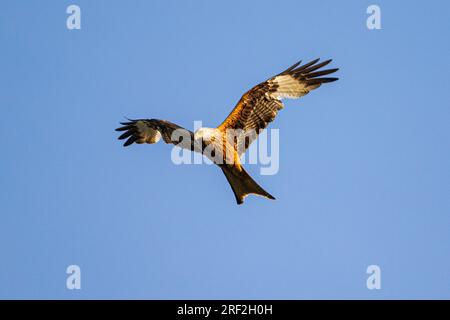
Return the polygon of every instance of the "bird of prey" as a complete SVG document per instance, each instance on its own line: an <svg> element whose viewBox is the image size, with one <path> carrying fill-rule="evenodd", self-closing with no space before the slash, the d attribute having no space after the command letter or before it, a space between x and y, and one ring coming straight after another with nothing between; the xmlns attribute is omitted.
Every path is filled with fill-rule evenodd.
<svg viewBox="0 0 450 320"><path fill-rule="evenodd" d="M319 58L308 63L301 65L301 60L277 75L255 86L244 94L226 119L216 128L200 128L194 133L166 120L150 119L129 120L121 123L122 127L116 129L116 131L126 131L117 139L127 139L123 146L128 146L134 143L141 144L145 143L152 144L157 142L162 138L165 143L172 144L196 152L202 153L221 169L225 175L234 193L237 204L242 204L246 196L250 194L259 195L271 199L276 199L255 182L245 170L240 162L240 157L257 137L260 132L272 122L283 107L282 100L286 98L295 99L300 98L323 84L339 80L334 77L323 77L337 71L337 68L329 69L321 69L332 61L328 60L319 63Z"/></svg>

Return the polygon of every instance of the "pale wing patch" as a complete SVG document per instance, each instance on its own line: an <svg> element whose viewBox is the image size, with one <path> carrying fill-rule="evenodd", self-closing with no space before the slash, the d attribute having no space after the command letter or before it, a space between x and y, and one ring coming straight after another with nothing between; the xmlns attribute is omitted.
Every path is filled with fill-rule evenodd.
<svg viewBox="0 0 450 320"><path fill-rule="evenodd" d="M306 82L300 81L292 76L290 75L282 75L274 77L271 81L274 86L276 86L276 91L270 93L271 96L279 100L286 98L295 99L305 95L311 90L316 88L319 86L308 86Z"/></svg>

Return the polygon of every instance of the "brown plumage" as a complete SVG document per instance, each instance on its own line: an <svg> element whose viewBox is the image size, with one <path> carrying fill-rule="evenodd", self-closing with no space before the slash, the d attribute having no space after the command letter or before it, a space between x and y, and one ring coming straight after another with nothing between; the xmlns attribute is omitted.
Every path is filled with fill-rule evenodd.
<svg viewBox="0 0 450 320"><path fill-rule="evenodd" d="M255 182L248 174L240 163L240 157L258 136L260 132L268 126L276 117L279 111L284 107L281 100L287 98L297 99L326 83L335 81L339 78L331 77L323 77L335 72L338 68L318 70L332 62L329 60L319 63L319 58L303 65L299 62L277 75L257 85L244 94L227 118L216 128L202 128L194 133L168 121L152 119L131 120L120 124L124 125L116 131L125 131L118 139L127 139L124 146L134 143L156 143L162 137L165 143L173 144L192 151L204 153L208 147L214 147L214 152L206 156L219 166L224 173L235 195L237 203L241 204L248 194L260 195L270 199L276 199Z"/></svg>
<svg viewBox="0 0 450 320"><path fill-rule="evenodd" d="M241 144L245 147L238 154L244 153L252 142L256 139L258 134L264 129L275 119L278 113L284 106L280 100L284 98L298 98L321 86L321 84L338 80L338 78L332 77L328 77L320 78L320 76L327 75L336 72L337 68L314 72L312 72L330 63L333 60L328 60L317 64L319 58L301 66L299 62L277 75L257 85L245 93L230 114L218 128L224 133L227 129L242 129L242 134L238 139L237 147ZM247 141L239 141L244 138L245 134L247 134ZM248 134L249 130L257 134Z"/></svg>

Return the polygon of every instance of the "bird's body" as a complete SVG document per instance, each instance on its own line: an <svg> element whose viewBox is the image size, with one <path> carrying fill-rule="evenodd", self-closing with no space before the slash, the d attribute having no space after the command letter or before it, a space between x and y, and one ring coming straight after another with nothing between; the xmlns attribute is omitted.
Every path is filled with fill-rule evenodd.
<svg viewBox="0 0 450 320"><path fill-rule="evenodd" d="M121 124L124 126L115 130L120 131L126 131L118 139L124 139L128 138L124 145L127 146L133 143L156 143L162 138L164 142L174 144L182 148L201 153L222 169L235 195L237 203L241 204L248 194L260 195L272 199L276 199L258 185L247 173L240 162L240 156L245 153L249 146L276 116L283 107L282 99L289 98L298 98L317 88L323 83L334 81L338 78L322 77L338 70L339 69L316 70L328 64L331 59L318 64L319 58L304 65L297 63L276 76L256 86L244 94L236 106L226 119L216 128L200 128L194 133L166 120L149 119L133 120Z"/></svg>
<svg viewBox="0 0 450 320"><path fill-rule="evenodd" d="M197 130L194 134L194 140L199 144L201 143L203 148L202 152L204 156L205 156L214 163L218 165L223 164L233 164L240 165L240 158L235 147L233 143L233 137L227 134L216 128L208 128L204 127Z"/></svg>

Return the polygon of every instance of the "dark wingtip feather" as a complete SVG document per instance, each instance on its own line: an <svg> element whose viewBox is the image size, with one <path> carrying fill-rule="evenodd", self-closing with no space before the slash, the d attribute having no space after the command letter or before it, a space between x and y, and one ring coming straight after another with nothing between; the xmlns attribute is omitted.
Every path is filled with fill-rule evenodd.
<svg viewBox="0 0 450 320"><path fill-rule="evenodd" d="M327 78L322 78L322 79L326 80L322 82L333 82L339 80L339 78L337 77L331 77Z"/></svg>
<svg viewBox="0 0 450 320"><path fill-rule="evenodd" d="M332 60L330 59L328 60L327 60L317 64L310 65L306 67L301 68L300 73L301 74L306 74L311 73L311 72L321 68L329 64Z"/></svg>
<svg viewBox="0 0 450 320"><path fill-rule="evenodd" d="M319 59L315 59L305 64L290 71L289 74L300 81L305 81L308 85L317 87L324 83L333 82L339 79L336 77L322 77L333 73L339 70L339 68L333 68L324 70L320 68L322 68L334 60L330 59L326 60L319 63Z"/></svg>
<svg viewBox="0 0 450 320"><path fill-rule="evenodd" d="M320 84L325 83L333 82L339 79L340 78L334 77L326 77L324 78L320 78L308 79L307 81L308 85Z"/></svg>
<svg viewBox="0 0 450 320"><path fill-rule="evenodd" d="M297 62L289 68L286 70L291 70L295 68L299 65L300 65L302 61L301 60Z"/></svg>
<svg viewBox="0 0 450 320"><path fill-rule="evenodd" d="M128 130L133 128L133 126L131 125L126 125L115 129L115 131L123 131Z"/></svg>
<svg viewBox="0 0 450 320"><path fill-rule="evenodd" d="M302 60L299 61L287 69L282 72L281 74L286 74L288 73L297 67L301 64Z"/></svg>
<svg viewBox="0 0 450 320"><path fill-rule="evenodd" d="M330 74L335 72L339 69L338 68L335 68L331 69L323 70L319 71L310 73L307 74L307 78L315 78L321 76Z"/></svg>
<svg viewBox="0 0 450 320"><path fill-rule="evenodd" d="M137 137L136 136L132 136L122 145L125 147L126 147L134 143L137 139Z"/></svg>
<svg viewBox="0 0 450 320"><path fill-rule="evenodd" d="M292 73L296 73L301 72L307 68L311 66L316 64L320 59L321 58L317 58L293 70L292 69Z"/></svg>
<svg viewBox="0 0 450 320"><path fill-rule="evenodd" d="M332 73L337 71L340 69L336 68L315 72L312 72L323 67L327 65L334 60L330 59L318 63L320 60L320 58L317 58L301 66L301 60L287 69L278 75L289 74L297 78L302 77L312 78Z"/></svg>
<svg viewBox="0 0 450 320"><path fill-rule="evenodd" d="M134 133L132 130L129 130L127 131L118 137L118 140L122 140L129 137L130 136Z"/></svg>

